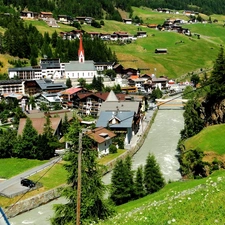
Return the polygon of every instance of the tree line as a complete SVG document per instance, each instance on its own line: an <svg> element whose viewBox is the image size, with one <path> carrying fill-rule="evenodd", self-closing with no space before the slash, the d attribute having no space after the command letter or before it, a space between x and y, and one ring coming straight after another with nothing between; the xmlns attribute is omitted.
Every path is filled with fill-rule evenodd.
<svg viewBox="0 0 225 225"><path fill-rule="evenodd" d="M68 15L73 17L80 16L90 16L96 19L109 19L121 21L122 19L118 11L118 7L119 8L128 12L132 13L132 6L139 7L148 7L153 9L160 8L166 8L174 10L191 10L195 11L209 15L216 14L225 14L225 8L224 1L222 0L213 1L209 0L201 1L203 0L186 0L180 1L174 0L168 1L166 0L154 1L138 0L140 1L130 0L116 0L112 1L108 0L97 0L93 1L85 0L59 0L55 1L47 0L4 0L0 2L0 7L2 10L2 12L12 12L17 13L25 9L36 12L45 11L51 11L56 18L59 15Z"/></svg>

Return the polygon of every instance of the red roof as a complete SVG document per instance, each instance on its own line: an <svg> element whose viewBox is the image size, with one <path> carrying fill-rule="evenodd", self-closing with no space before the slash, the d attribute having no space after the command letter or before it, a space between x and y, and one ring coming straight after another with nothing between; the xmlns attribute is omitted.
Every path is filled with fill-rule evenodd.
<svg viewBox="0 0 225 225"><path fill-rule="evenodd" d="M82 90L83 88L72 87L72 88L67 89L61 92L61 94L64 94L71 95L78 92Z"/></svg>

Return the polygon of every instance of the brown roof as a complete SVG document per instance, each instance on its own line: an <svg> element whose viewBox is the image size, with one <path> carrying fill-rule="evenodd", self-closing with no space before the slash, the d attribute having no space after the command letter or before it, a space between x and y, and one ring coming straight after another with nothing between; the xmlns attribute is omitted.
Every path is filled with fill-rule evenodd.
<svg viewBox="0 0 225 225"><path fill-rule="evenodd" d="M30 118L32 122L32 125L34 128L38 133L38 134L42 134L44 129L44 125L46 122L46 118ZM56 117L54 118L50 118L52 128L54 131L54 135L61 121L61 118L60 117ZM18 134L21 135L25 126L26 122L26 118L21 118L19 123Z"/></svg>
<svg viewBox="0 0 225 225"><path fill-rule="evenodd" d="M52 12L40 12L41 14L46 15L52 15Z"/></svg>
<svg viewBox="0 0 225 225"><path fill-rule="evenodd" d="M106 141L104 140L108 140L116 136L117 135L113 132L102 127L98 127L100 128L97 128L91 131L87 131L87 135L92 139L98 143L102 143Z"/></svg>
<svg viewBox="0 0 225 225"><path fill-rule="evenodd" d="M78 99L83 99L90 96L95 96L103 100L104 101L106 100L109 94L109 92L97 92L95 93L79 93L76 95L80 98ZM126 95L127 94L116 94L117 98L120 100L124 100Z"/></svg>

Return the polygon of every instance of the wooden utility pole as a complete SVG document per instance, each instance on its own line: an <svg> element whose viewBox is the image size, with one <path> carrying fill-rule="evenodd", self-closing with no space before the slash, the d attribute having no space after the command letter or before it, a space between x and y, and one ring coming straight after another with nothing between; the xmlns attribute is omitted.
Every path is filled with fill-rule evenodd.
<svg viewBox="0 0 225 225"><path fill-rule="evenodd" d="M78 173L77 190L77 204L76 221L76 225L80 225L80 216L81 200L81 165L82 149L82 131L80 131L79 136L79 141L78 158Z"/></svg>

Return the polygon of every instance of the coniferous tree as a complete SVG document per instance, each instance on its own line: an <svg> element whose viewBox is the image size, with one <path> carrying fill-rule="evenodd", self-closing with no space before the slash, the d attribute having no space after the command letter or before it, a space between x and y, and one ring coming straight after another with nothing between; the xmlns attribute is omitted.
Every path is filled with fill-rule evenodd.
<svg viewBox="0 0 225 225"><path fill-rule="evenodd" d="M83 153L82 151L81 182L81 220L83 224L86 221L94 221L96 222L100 219L104 219L111 215L113 211L109 206L104 199L105 187L102 181L102 172L100 167L97 162L97 152L92 149L92 140L88 136L84 135L82 139L82 145ZM67 157L69 162L65 166L68 173L68 177L67 182L69 184L62 192L62 196L66 197L68 201L66 204L56 205L55 208L55 215L51 220L53 225L64 224L76 224L76 217L77 193L78 167L78 160L79 138L79 133L82 132L81 128L80 123L77 118L74 118L73 122L69 129L66 140L70 143L70 146Z"/></svg>
<svg viewBox="0 0 225 225"><path fill-rule="evenodd" d="M128 157L124 160L126 161L118 160L113 170L111 181L111 190L110 197L113 202L117 205L120 205L125 203L133 199L134 199L134 190L133 173L131 170L131 159L132 158Z"/></svg>
<svg viewBox="0 0 225 225"><path fill-rule="evenodd" d="M155 159L155 157L151 154L149 154L146 160L146 164L144 168L144 181L145 187L147 194L150 194L156 192L162 188L165 184L160 168L158 164Z"/></svg>
<svg viewBox="0 0 225 225"><path fill-rule="evenodd" d="M144 179L143 167L141 166L140 165L137 169L136 174L134 186L135 190L135 196L138 200L138 198L143 198L141 197L145 196L146 192L145 194Z"/></svg>
<svg viewBox="0 0 225 225"><path fill-rule="evenodd" d="M15 145L14 152L15 152L17 157L22 158L27 158L34 159L36 158L37 142L38 138L38 134L37 132L32 125L32 121L28 118L26 120L26 125L25 123L24 129L21 135L18 136L17 141Z"/></svg>
<svg viewBox="0 0 225 225"><path fill-rule="evenodd" d="M67 88L71 88L72 86L72 82L70 78L67 78L66 80L66 84Z"/></svg>

